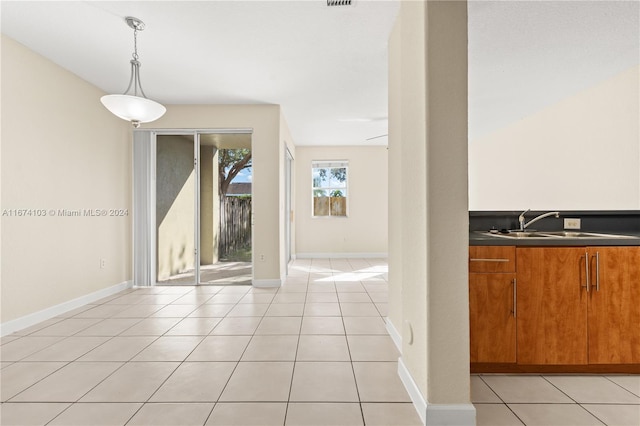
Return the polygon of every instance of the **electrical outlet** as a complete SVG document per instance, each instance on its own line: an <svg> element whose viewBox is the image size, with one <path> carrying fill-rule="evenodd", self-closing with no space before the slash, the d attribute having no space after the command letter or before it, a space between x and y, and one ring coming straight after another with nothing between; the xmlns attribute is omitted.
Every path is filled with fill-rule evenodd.
<svg viewBox="0 0 640 426"><path fill-rule="evenodd" d="M581 219L577 218L564 218L564 229L573 229L577 230L581 229Z"/></svg>
<svg viewBox="0 0 640 426"><path fill-rule="evenodd" d="M260 254L259 256L259 260L261 261L265 261L265 256L264 254Z"/></svg>
<svg viewBox="0 0 640 426"><path fill-rule="evenodd" d="M100 269L104 269L106 266L106 259L100 259Z"/></svg>

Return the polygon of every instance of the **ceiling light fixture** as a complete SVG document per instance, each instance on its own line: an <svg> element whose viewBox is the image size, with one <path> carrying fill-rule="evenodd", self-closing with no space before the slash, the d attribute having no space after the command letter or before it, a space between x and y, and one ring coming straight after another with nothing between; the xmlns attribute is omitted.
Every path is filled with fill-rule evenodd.
<svg viewBox="0 0 640 426"><path fill-rule="evenodd" d="M140 81L140 68L141 64L138 59L137 46L137 32L144 30L145 26L144 22L134 17L126 17L125 21L134 31L134 49L133 58L130 62L131 66L131 74L129 84L123 95L104 95L101 99L102 104L112 113L120 118L131 122L135 128L139 127L140 123L150 122L158 119L166 112L166 108L159 103L147 98L142 88Z"/></svg>

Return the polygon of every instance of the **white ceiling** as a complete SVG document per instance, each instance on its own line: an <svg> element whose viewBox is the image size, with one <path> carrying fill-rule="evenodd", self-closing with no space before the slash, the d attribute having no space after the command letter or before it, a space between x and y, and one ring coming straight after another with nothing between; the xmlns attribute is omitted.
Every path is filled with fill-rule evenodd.
<svg viewBox="0 0 640 426"><path fill-rule="evenodd" d="M471 141L609 78L640 63L640 0L624 1L602 0L589 1L557 0L553 1L474 1L469 4L469 135Z"/></svg>
<svg viewBox="0 0 640 426"><path fill-rule="evenodd" d="M387 144L387 120L387 40L398 11L398 1L357 0L350 7L326 7L326 0L270 1L43 1L1 1L2 32L109 93L123 93L129 80L129 61L133 48L133 31L123 22L126 15L142 19L148 27L138 37L143 88L150 98L166 104L201 104L250 103L281 104L296 145L348 145ZM474 1L469 3L469 96L470 138L482 135L639 63L639 0L622 2L612 1L529 1Z"/></svg>

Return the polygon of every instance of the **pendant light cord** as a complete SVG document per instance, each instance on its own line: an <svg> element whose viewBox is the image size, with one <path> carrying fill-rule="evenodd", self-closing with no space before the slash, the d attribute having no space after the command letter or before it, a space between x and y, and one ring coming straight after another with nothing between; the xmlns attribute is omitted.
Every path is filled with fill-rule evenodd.
<svg viewBox="0 0 640 426"><path fill-rule="evenodd" d="M138 32L137 28L134 28L134 48L133 59L137 61L139 57L137 51L137 32Z"/></svg>
<svg viewBox="0 0 640 426"><path fill-rule="evenodd" d="M138 28L134 26L134 51L132 55L131 66L131 73L129 85L124 93L126 95L133 88L133 92L134 96L139 96L138 93L139 91L143 98L147 98L147 97L142 88L140 81L140 76L139 69L141 65L139 61L139 56L137 50L137 38Z"/></svg>

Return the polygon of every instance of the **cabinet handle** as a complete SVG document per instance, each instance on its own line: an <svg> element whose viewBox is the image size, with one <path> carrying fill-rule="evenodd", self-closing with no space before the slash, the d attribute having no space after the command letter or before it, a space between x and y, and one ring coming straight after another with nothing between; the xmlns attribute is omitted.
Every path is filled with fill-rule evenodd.
<svg viewBox="0 0 640 426"><path fill-rule="evenodd" d="M474 262L509 262L509 259L495 258L470 258L469 261Z"/></svg>
<svg viewBox="0 0 640 426"><path fill-rule="evenodd" d="M599 252L596 252L595 259L596 257L596 291L600 292L599 291L600 282L599 275Z"/></svg>
<svg viewBox="0 0 640 426"><path fill-rule="evenodd" d="M513 312L513 317L516 318L517 300L517 280L515 277L512 281L513 287L513 309L512 314Z"/></svg>
<svg viewBox="0 0 640 426"><path fill-rule="evenodd" d="M589 257L588 252L585 252L585 271L586 283L585 288L586 286L586 292L589 293L590 289L590 285L589 266Z"/></svg>

